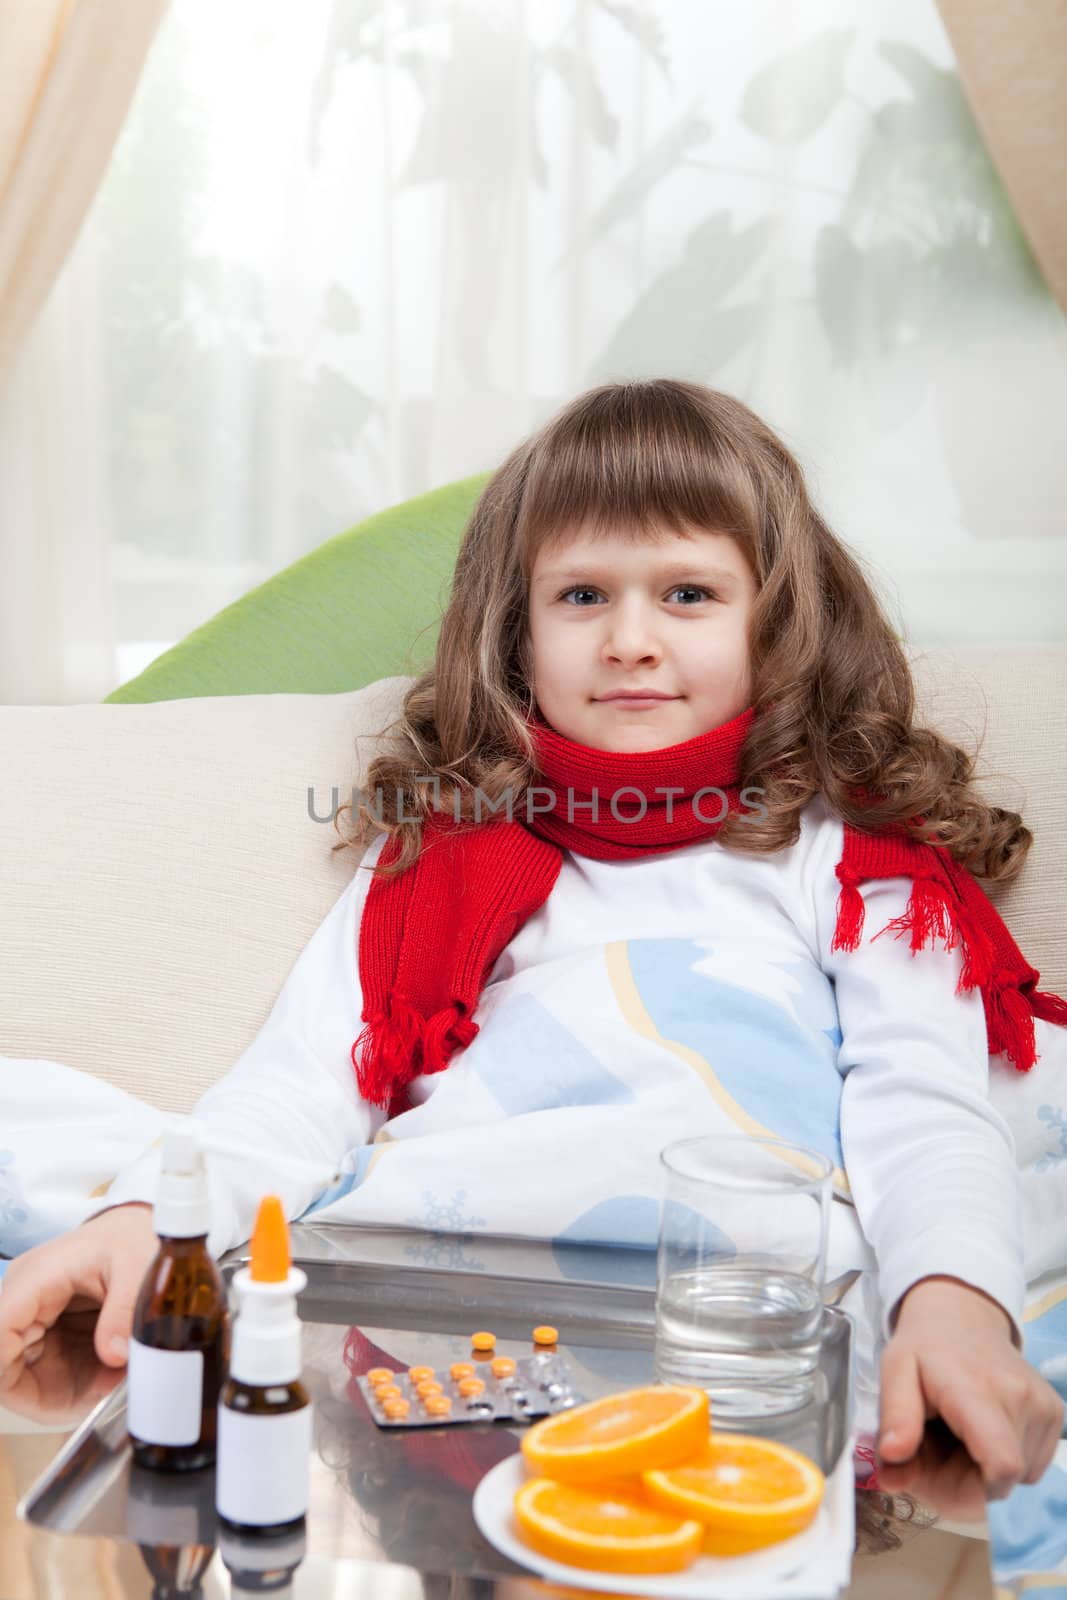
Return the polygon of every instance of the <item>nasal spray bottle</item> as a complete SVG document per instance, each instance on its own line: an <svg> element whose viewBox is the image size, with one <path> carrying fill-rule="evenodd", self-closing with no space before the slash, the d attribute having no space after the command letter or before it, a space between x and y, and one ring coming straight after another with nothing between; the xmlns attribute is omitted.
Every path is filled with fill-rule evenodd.
<svg viewBox="0 0 1067 1600"><path fill-rule="evenodd" d="M143 1281L134 1310L127 1373L127 1422L135 1460L142 1466L169 1471L193 1470L211 1463L215 1457L217 1406L229 1352L229 1316L225 1286L206 1245L210 1222L207 1180L195 1122L184 1118L165 1129L162 1144L162 1167L153 1216L160 1247Z"/></svg>
<svg viewBox="0 0 1067 1600"><path fill-rule="evenodd" d="M221 1520L238 1528L273 1532L304 1519L308 1502L312 1412L310 1398L302 1383L301 1327L296 1308L296 1295L306 1286L306 1274L290 1266L288 1231L280 1199L269 1195L261 1201L251 1244L251 1266L238 1272L232 1280L238 1297L230 1370L219 1400L216 1508Z"/></svg>

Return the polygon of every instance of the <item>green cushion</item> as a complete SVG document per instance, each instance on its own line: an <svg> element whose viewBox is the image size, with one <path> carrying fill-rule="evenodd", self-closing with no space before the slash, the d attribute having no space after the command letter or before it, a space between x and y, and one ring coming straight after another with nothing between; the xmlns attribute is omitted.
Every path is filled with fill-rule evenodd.
<svg viewBox="0 0 1067 1600"><path fill-rule="evenodd" d="M382 512L330 540L219 612L106 698L111 702L150 702L218 695L343 692L360 688L383 677L418 673L432 662L440 618L447 603L458 543L488 474L482 474L447 485Z"/></svg>

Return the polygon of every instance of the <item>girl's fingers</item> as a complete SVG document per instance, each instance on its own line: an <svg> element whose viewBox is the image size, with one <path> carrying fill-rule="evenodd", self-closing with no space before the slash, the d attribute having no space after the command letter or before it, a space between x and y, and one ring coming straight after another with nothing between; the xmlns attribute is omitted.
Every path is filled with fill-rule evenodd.
<svg viewBox="0 0 1067 1600"><path fill-rule="evenodd" d="M45 1344L43 1336L34 1343L28 1343L24 1353L24 1362L27 1367L35 1365L45 1353Z"/></svg>
<svg viewBox="0 0 1067 1600"><path fill-rule="evenodd" d="M879 1481L889 1493L907 1489L940 1514L965 1520L981 1520L985 1515L986 1500L980 1473L964 1446L951 1434L940 1418L935 1418L926 1428L923 1441L915 1458L903 1467L890 1466L879 1470Z"/></svg>
<svg viewBox="0 0 1067 1600"><path fill-rule="evenodd" d="M144 1274L144 1262L135 1261L131 1263L116 1263L97 1325L94 1341L97 1357L108 1366L120 1366L126 1364L134 1312Z"/></svg>
<svg viewBox="0 0 1067 1600"><path fill-rule="evenodd" d="M993 1499L1005 1498L1022 1478L1025 1468L1022 1445L1014 1422L996 1401L972 1388L960 1394L950 1390L945 1392L940 1409L942 1417L962 1443L981 1472L987 1496Z"/></svg>
<svg viewBox="0 0 1067 1600"><path fill-rule="evenodd" d="M42 1337L48 1323L40 1303L39 1283L32 1279L22 1285L17 1281L5 1287L0 1299L0 1372L20 1358L28 1345L35 1343Z"/></svg>
<svg viewBox="0 0 1067 1600"><path fill-rule="evenodd" d="M84 1280L48 1246L43 1246L39 1257L31 1251L22 1263L19 1259L8 1269L0 1299L0 1370L19 1357L29 1342L36 1342L57 1320L74 1300L92 1294L95 1287L90 1273ZM96 1303L103 1299L102 1291Z"/></svg>
<svg viewBox="0 0 1067 1600"><path fill-rule="evenodd" d="M25 1359L20 1349L19 1354L6 1363L0 1364L0 1402L6 1393L15 1388L22 1376L25 1368Z"/></svg>
<svg viewBox="0 0 1067 1600"><path fill-rule="evenodd" d="M905 1463L914 1456L922 1441L926 1412L925 1400L917 1361L907 1347L896 1348L889 1343L882 1357L880 1388L880 1423L877 1451L880 1463Z"/></svg>
<svg viewBox="0 0 1067 1600"><path fill-rule="evenodd" d="M1033 1440L1029 1441L1026 1454L1028 1469L1022 1481L1027 1484L1036 1484L1051 1464L1063 1435L1064 1425L1064 1403L1056 1393L1052 1391L1056 1401L1041 1409L1032 1430Z"/></svg>

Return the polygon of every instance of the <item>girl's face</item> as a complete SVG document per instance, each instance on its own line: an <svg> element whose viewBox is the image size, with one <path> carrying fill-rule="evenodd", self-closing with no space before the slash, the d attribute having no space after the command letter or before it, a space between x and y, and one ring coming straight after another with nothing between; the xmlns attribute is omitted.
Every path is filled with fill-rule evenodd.
<svg viewBox="0 0 1067 1600"><path fill-rule="evenodd" d="M559 734L591 748L620 753L651 751L681 743L723 725L751 705L748 623L758 586L740 546L727 534L697 530L690 537L665 530L663 539L636 541L614 534L593 539L583 534L538 551L530 582L529 621L536 703L541 715ZM664 698L645 700L615 698L622 690L648 690Z"/></svg>

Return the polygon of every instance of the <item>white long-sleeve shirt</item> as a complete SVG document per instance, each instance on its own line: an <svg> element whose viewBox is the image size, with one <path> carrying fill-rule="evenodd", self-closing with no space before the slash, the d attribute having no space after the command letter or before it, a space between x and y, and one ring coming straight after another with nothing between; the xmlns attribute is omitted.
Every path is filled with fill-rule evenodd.
<svg viewBox="0 0 1067 1600"><path fill-rule="evenodd" d="M474 1012L480 1035L441 1072L414 1080L411 1110L390 1122L359 1096L349 1052L362 1027L357 937L379 840L298 959L266 1023L230 1072L200 1099L193 1114L219 1134L257 1149L257 1159L212 1158L215 1251L248 1238L261 1194L279 1192L289 1215L335 1221L654 1245L660 1180L658 1152L673 1140L705 1132L767 1133L821 1149L836 1165L827 1278L859 1271L876 1293L871 1318L885 1336L900 1296L922 1277L947 1274L990 1294L1019 1326L1024 1290L1019 1189L1011 1133L989 1100L987 1040L981 994L956 995L961 955L937 946L912 955L905 941L875 935L905 909L912 885L905 877L867 883L863 944L854 952L833 952L843 823L817 798L804 809L798 842L775 854L745 855L711 841L619 863L565 853L552 894L500 953ZM154 1151L119 1176L100 1207L153 1196L159 1155ZM332 1169L348 1159L352 1175L326 1196L313 1175L284 1165L293 1155Z"/></svg>

